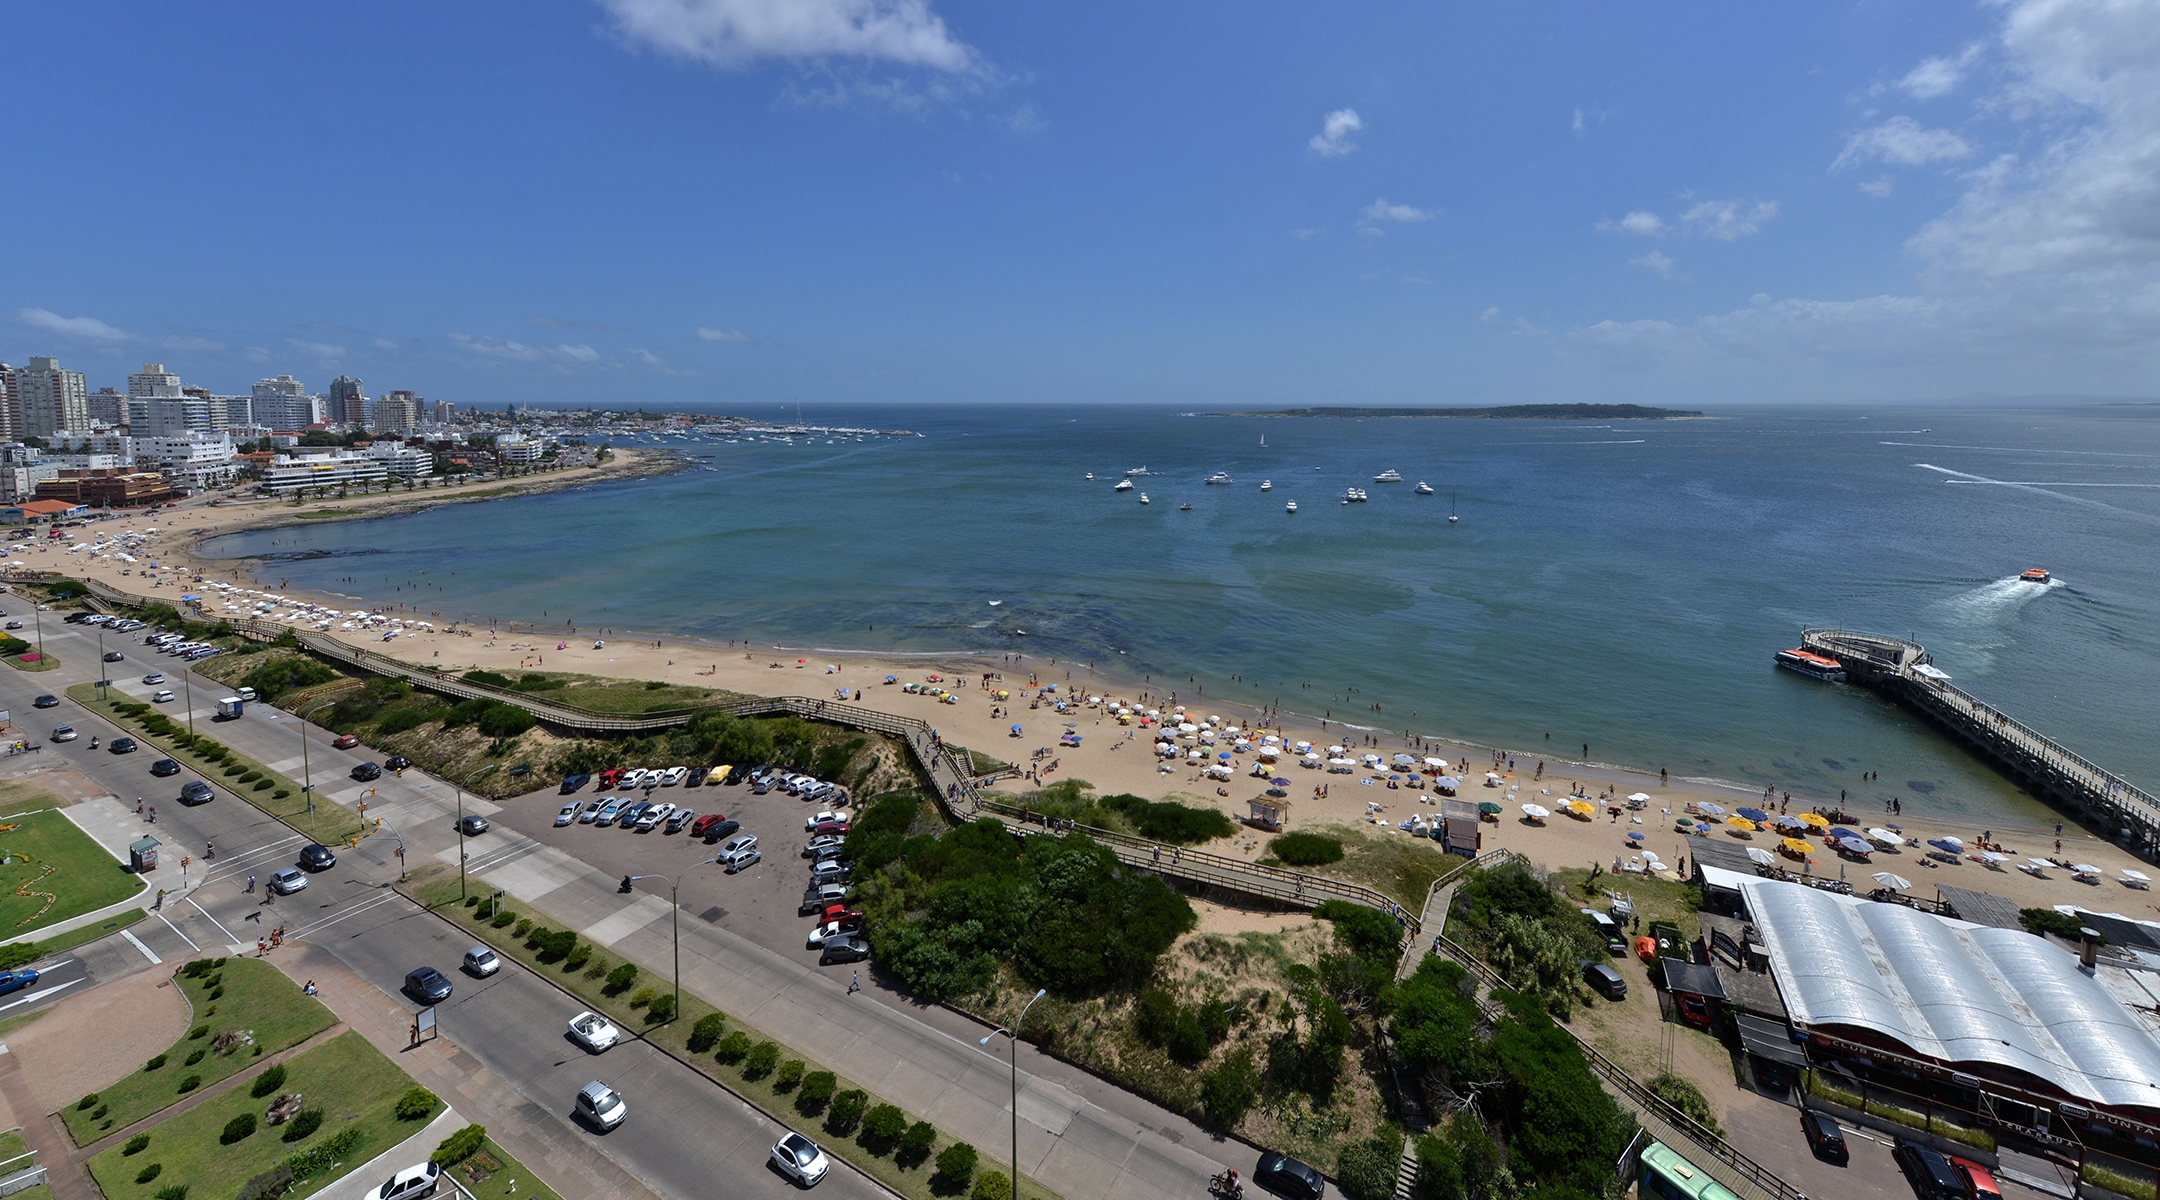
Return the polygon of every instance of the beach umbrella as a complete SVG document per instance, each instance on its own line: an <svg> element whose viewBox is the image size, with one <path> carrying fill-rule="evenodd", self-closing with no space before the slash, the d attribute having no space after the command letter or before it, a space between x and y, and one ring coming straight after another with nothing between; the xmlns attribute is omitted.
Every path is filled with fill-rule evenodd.
<svg viewBox="0 0 2160 1200"><path fill-rule="evenodd" d="M1217 754L1220 761L1228 761L1232 759L1232 752L1224 751Z"/></svg>
<svg viewBox="0 0 2160 1200"><path fill-rule="evenodd" d="M1452 776L1441 776L1434 781L1436 786L1447 788L1459 788L1461 784L1461 778Z"/></svg>
<svg viewBox="0 0 2160 1200"><path fill-rule="evenodd" d="M1676 818L1676 825L1682 827L1690 827L1696 823L1692 818L1684 817Z"/></svg>
<svg viewBox="0 0 2160 1200"><path fill-rule="evenodd" d="M2072 867L2073 874L2080 876L2095 876L2103 874L2102 868L2093 865L2080 863Z"/></svg>
<svg viewBox="0 0 2160 1200"><path fill-rule="evenodd" d="M1871 827L1866 830L1867 836L1877 843L1886 847L1896 847L1904 844L1904 840L1900 835L1879 827Z"/></svg>
<svg viewBox="0 0 2160 1200"><path fill-rule="evenodd" d="M1626 834L1626 838L1632 846L1640 846L1646 835L1640 831L1632 831Z"/></svg>
<svg viewBox="0 0 2160 1200"><path fill-rule="evenodd" d="M1497 815L1502 811L1502 807L1498 802L1485 801L1479 803L1477 807L1480 815Z"/></svg>
<svg viewBox="0 0 2160 1200"><path fill-rule="evenodd" d="M1277 787L1285 787L1291 785L1291 779L1281 777L1270 779L1271 784Z"/></svg>
<svg viewBox="0 0 2160 1200"><path fill-rule="evenodd" d="M1696 807L1700 813L1715 817L1721 817L1725 815L1725 810L1719 805L1712 803L1699 803Z"/></svg>
<svg viewBox="0 0 2160 1200"><path fill-rule="evenodd" d="M1430 757L1426 757L1423 761L1427 767L1438 768L1444 768L1446 765L1446 760L1440 758Z"/></svg>
<svg viewBox="0 0 2160 1200"><path fill-rule="evenodd" d="M1891 872L1877 872L1872 877L1877 883L1886 888L1899 891L1906 890L1912 886L1909 881Z"/></svg>
<svg viewBox="0 0 2160 1200"><path fill-rule="evenodd" d="M1754 832L1758 827L1754 821L1742 816L1734 816L1726 819L1726 824L1735 830L1743 832Z"/></svg>
<svg viewBox="0 0 2160 1200"><path fill-rule="evenodd" d="M1310 764L1319 764L1322 760L1322 756L1316 752L1309 752L1301 755L1301 761Z"/></svg>
<svg viewBox="0 0 2160 1200"><path fill-rule="evenodd" d="M1401 753L1397 753L1392 756L1391 761L1394 765L1403 766L1413 766L1417 764L1417 760L1413 756Z"/></svg>
<svg viewBox="0 0 2160 1200"><path fill-rule="evenodd" d="M1485 777L1488 782L1497 783L1503 779L1501 775L1495 772L1487 772Z"/></svg>
<svg viewBox="0 0 2160 1200"><path fill-rule="evenodd" d="M1534 821L1542 821L1550 815L1549 811L1541 806L1534 804L1522 804L1519 809L1524 815Z"/></svg>
<svg viewBox="0 0 2160 1200"><path fill-rule="evenodd" d="M1765 811L1750 807L1742 807L1735 810L1740 818L1744 818L1751 822L1766 824L1772 819Z"/></svg>
<svg viewBox="0 0 2160 1200"><path fill-rule="evenodd" d="M1010 728L1010 732L1014 735L1019 735L1023 733L1023 726L1020 724L1013 724Z"/></svg>
<svg viewBox="0 0 2160 1200"><path fill-rule="evenodd" d="M2008 861L2008 856L1997 852L1989 851L1981 851L1979 857L1986 866L1995 867L2004 862Z"/></svg>
<svg viewBox="0 0 2160 1200"><path fill-rule="evenodd" d="M1927 844L1947 853L1958 854L1962 852L1962 843L1952 838L1928 839Z"/></svg>
<svg viewBox="0 0 2160 1200"><path fill-rule="evenodd" d="M1856 837L1842 837L1835 840L1834 844L1839 848L1847 853L1862 857L1872 854L1874 847L1863 839Z"/></svg>
<svg viewBox="0 0 2160 1200"><path fill-rule="evenodd" d="M1805 824L1818 829L1827 829L1831 824L1829 820L1816 813L1808 813L1797 816L1799 820Z"/></svg>
<svg viewBox="0 0 2160 1200"><path fill-rule="evenodd" d="M1266 794L1271 797L1278 798L1286 797L1288 793L1283 788L1272 787L1266 790Z"/></svg>
<svg viewBox="0 0 2160 1200"><path fill-rule="evenodd" d="M2044 859L2029 857L2020 865L2022 869L2041 877L2046 878L2042 873L2055 865Z"/></svg>
<svg viewBox="0 0 2160 1200"><path fill-rule="evenodd" d="M1839 826L1834 826L1828 830L1827 836L1833 840L1841 840L1845 838L1856 838L1860 836L1856 831Z"/></svg>
<svg viewBox="0 0 2160 1200"><path fill-rule="evenodd" d="M1748 858L1755 864L1766 867L1774 865L1775 859L1769 850L1758 847L1749 847L1747 851Z"/></svg>
<svg viewBox="0 0 2160 1200"><path fill-rule="evenodd" d="M1595 815L1595 806L1587 801L1578 799L1570 801L1563 806L1572 815L1587 819Z"/></svg>
<svg viewBox="0 0 2160 1200"><path fill-rule="evenodd" d="M1650 796L1642 791L1628 795L1630 801L1646 803L1650 800Z"/></svg>
<svg viewBox="0 0 2160 1200"><path fill-rule="evenodd" d="M1813 845L1803 839L1789 837L1782 840L1781 847L1788 852L1797 855L1807 855L1814 851Z"/></svg>
<svg viewBox="0 0 2160 1200"><path fill-rule="evenodd" d="M2151 878L2144 873L2135 869L2123 868L2119 871L2125 882L2131 886L2138 886L2149 884Z"/></svg>

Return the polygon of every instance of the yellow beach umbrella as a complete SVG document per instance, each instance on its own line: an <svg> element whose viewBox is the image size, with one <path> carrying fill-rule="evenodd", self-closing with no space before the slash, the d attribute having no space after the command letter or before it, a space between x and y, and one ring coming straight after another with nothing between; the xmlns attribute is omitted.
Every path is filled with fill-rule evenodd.
<svg viewBox="0 0 2160 1200"><path fill-rule="evenodd" d="M1784 838L1780 844L1783 849L1792 854L1803 856L1814 853L1814 847L1805 840L1794 838Z"/></svg>
<svg viewBox="0 0 2160 1200"><path fill-rule="evenodd" d="M1759 828L1753 821L1743 817L1734 816L1727 819L1726 824L1736 830L1747 832L1752 832Z"/></svg>
<svg viewBox="0 0 2160 1200"><path fill-rule="evenodd" d="M1799 814L1798 819L1805 824L1818 829L1828 829L1831 821L1821 815L1813 813Z"/></svg>
<svg viewBox="0 0 2160 1200"><path fill-rule="evenodd" d="M1595 807L1588 801L1578 799L1569 801L1563 806L1570 813L1581 816L1594 815Z"/></svg>

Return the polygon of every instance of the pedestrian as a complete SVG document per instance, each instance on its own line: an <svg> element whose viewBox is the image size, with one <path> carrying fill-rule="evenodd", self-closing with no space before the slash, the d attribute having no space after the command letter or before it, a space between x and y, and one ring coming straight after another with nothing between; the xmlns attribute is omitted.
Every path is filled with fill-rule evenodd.
<svg viewBox="0 0 2160 1200"><path fill-rule="evenodd" d="M142 816L144 812L144 799L138 796L137 809L138 816Z"/></svg>
<svg viewBox="0 0 2160 1200"><path fill-rule="evenodd" d="M420 1029L418 1021L416 1020L410 1025L410 1034L409 1047L418 1047L420 1038Z"/></svg>
<svg viewBox="0 0 2160 1200"><path fill-rule="evenodd" d="M256 877L252 874L248 876L244 894L253 894L256 886Z"/></svg>
<svg viewBox="0 0 2160 1200"><path fill-rule="evenodd" d="M860 990L859 971L851 972L851 981L848 990L850 995Z"/></svg>
<svg viewBox="0 0 2160 1200"><path fill-rule="evenodd" d="M258 940L258 958L265 956L268 948L268 939L259 937Z"/></svg>
<svg viewBox="0 0 2160 1200"><path fill-rule="evenodd" d="M312 997L317 994L317 984L311 979L306 982L303 989L305 995Z"/></svg>
<svg viewBox="0 0 2160 1200"><path fill-rule="evenodd" d="M167 893L166 889L158 889L156 902L153 907L161 909L165 897Z"/></svg>
<svg viewBox="0 0 2160 1200"><path fill-rule="evenodd" d="M148 817L149 823L155 823L156 819L156 808L152 805L148 810Z"/></svg>

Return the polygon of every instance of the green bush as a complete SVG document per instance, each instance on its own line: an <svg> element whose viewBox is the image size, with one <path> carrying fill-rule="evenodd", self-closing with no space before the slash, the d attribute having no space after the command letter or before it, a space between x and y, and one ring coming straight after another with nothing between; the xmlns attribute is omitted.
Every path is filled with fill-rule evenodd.
<svg viewBox="0 0 2160 1200"><path fill-rule="evenodd" d="M184 1060L183 1065L192 1066L200 1062L206 1055L206 1050L202 1048L197 1048L190 1053Z"/></svg>
<svg viewBox="0 0 2160 1200"><path fill-rule="evenodd" d="M438 1097L426 1088L415 1085L400 1095L394 1107L394 1113L401 1120L418 1120L431 1116L439 1102Z"/></svg>
<svg viewBox="0 0 2160 1200"><path fill-rule="evenodd" d="M867 1106L869 1096L860 1089L851 1089L834 1095L827 1114L826 1126L829 1131L837 1135L844 1135L856 1126Z"/></svg>
<svg viewBox="0 0 2160 1200"><path fill-rule="evenodd" d="M544 928L536 928L528 939L535 947L541 962L565 961L567 970L574 970L583 964L584 958L590 954L589 947L581 945L576 932L569 930L551 931ZM572 959L578 960L573 966Z"/></svg>
<svg viewBox="0 0 2160 1200"><path fill-rule="evenodd" d="M292 794L291 789L285 788L277 788L273 795L273 799L280 800L286 799Z"/></svg>
<svg viewBox="0 0 2160 1200"><path fill-rule="evenodd" d="M650 1003L646 1015L646 1021L655 1024L673 1020L676 1012L676 996L671 992L657 994Z"/></svg>
<svg viewBox="0 0 2160 1200"><path fill-rule="evenodd" d="M797 1110L806 1115L814 1115L823 1109L837 1088L837 1076L831 1071L820 1070L807 1073L802 1079L796 1101Z"/></svg>
<svg viewBox="0 0 2160 1200"><path fill-rule="evenodd" d="M201 1086L202 1081L200 1075L189 1075L182 1079L177 1089L178 1094L186 1094Z"/></svg>
<svg viewBox="0 0 2160 1200"><path fill-rule="evenodd" d="M96 1106L99 1100L99 1094L94 1092L85 1095L78 1103L77 1108L82 1111L86 1111Z"/></svg>
<svg viewBox="0 0 2160 1200"><path fill-rule="evenodd" d="M911 1167L918 1164L926 1158L936 1139L936 1129L926 1121L918 1121L908 1127L899 1140L895 1153L896 1163L903 1167Z"/></svg>
<svg viewBox="0 0 2160 1200"><path fill-rule="evenodd" d="M219 1136L220 1144L231 1145L250 1136L256 1131L257 1119L252 1111L235 1115L224 1127Z"/></svg>
<svg viewBox="0 0 2160 1200"><path fill-rule="evenodd" d="M565 972L573 972L583 969L592 956L593 952L589 944L576 944L563 959Z"/></svg>
<svg viewBox="0 0 2160 1200"><path fill-rule="evenodd" d="M648 987L639 989L630 999L629 1004L631 1008L643 1008L651 1003L655 994L653 988Z"/></svg>
<svg viewBox="0 0 2160 1200"><path fill-rule="evenodd" d="M970 1200L1013 1200L1013 1182L1002 1172L993 1170L977 1176L970 1192Z"/></svg>
<svg viewBox="0 0 2160 1200"><path fill-rule="evenodd" d="M256 781L250 790L258 792L271 789L275 786L275 782L267 777Z"/></svg>
<svg viewBox="0 0 2160 1200"><path fill-rule="evenodd" d="M161 1163L154 1162L145 1165L138 1174L135 1181L138 1184L146 1184L151 1182L161 1174L163 1168Z"/></svg>
<svg viewBox="0 0 2160 1200"><path fill-rule="evenodd" d="M640 969L634 964L624 962L609 972L603 990L606 995L615 996L629 989L635 983Z"/></svg>
<svg viewBox="0 0 2160 1200"><path fill-rule="evenodd" d="M1150 801L1128 793L1101 799L1098 803L1121 814L1144 837L1163 842L1188 845L1231 836L1237 828L1228 816L1216 809L1190 806L1171 801Z"/></svg>
<svg viewBox="0 0 2160 1200"><path fill-rule="evenodd" d="M939 1152L935 1161L937 1174L945 1179L949 1186L956 1189L966 1187L975 1175L979 1158L978 1153L972 1145L964 1142L955 1142Z"/></svg>
<svg viewBox="0 0 2160 1200"><path fill-rule="evenodd" d="M497 703L480 714L475 724L480 733L493 738L514 737L531 729L538 723L532 714L521 708L511 705Z"/></svg>
<svg viewBox="0 0 2160 1200"><path fill-rule="evenodd" d="M199 1025L190 1030L188 1037L189 1040L193 1040L200 1039L208 1035L210 1028L206 1025Z"/></svg>
<svg viewBox="0 0 2160 1200"><path fill-rule="evenodd" d="M1392 1195L1398 1166L1399 1144L1391 1150L1377 1140L1354 1143L1342 1151L1338 1159L1337 1175L1342 1191L1354 1200L1385 1200Z"/></svg>
<svg viewBox="0 0 2160 1200"><path fill-rule="evenodd" d="M771 1073L777 1065L779 1048L775 1043L768 1040L759 1042L750 1048L743 1061L742 1069L745 1079L759 1079Z"/></svg>
<svg viewBox="0 0 2160 1200"><path fill-rule="evenodd" d="M745 1031L737 1030L728 1034L719 1042L715 1056L722 1063L736 1063L742 1061L752 1048L752 1042L750 1037Z"/></svg>
<svg viewBox="0 0 2160 1200"><path fill-rule="evenodd" d="M304 1109L288 1122L281 1139L287 1143L295 1143L308 1137L320 1127L324 1119L324 1112L319 1109Z"/></svg>
<svg viewBox="0 0 2160 1200"><path fill-rule="evenodd" d="M449 1167L465 1160L481 1149L487 1133L483 1125L469 1124L446 1137L431 1155L429 1161L441 1166Z"/></svg>
<svg viewBox="0 0 2160 1200"><path fill-rule="evenodd" d="M276 1200L284 1195L292 1186L292 1174L290 1168L280 1165L251 1177L237 1195L236 1200Z"/></svg>
<svg viewBox="0 0 2160 1200"><path fill-rule="evenodd" d="M1708 1100L1697 1085L1685 1077L1667 1071L1645 1081L1645 1086L1653 1093L1694 1120L1715 1135L1722 1137L1723 1131Z"/></svg>
<svg viewBox="0 0 2160 1200"><path fill-rule="evenodd" d="M419 709L401 706L383 714L377 724L377 736L389 736L409 731L423 724L427 719Z"/></svg>
<svg viewBox="0 0 2160 1200"><path fill-rule="evenodd" d="M1341 861L1344 856L1343 843L1338 839L1305 832L1296 832L1279 835L1269 843L1269 851L1278 860L1290 866L1313 867Z"/></svg>
<svg viewBox="0 0 2160 1200"><path fill-rule="evenodd" d="M123 1148L123 1156L131 1156L140 1152L150 1144L151 1139L149 1134L138 1134L127 1142Z"/></svg>
<svg viewBox="0 0 2160 1200"><path fill-rule="evenodd" d="M529 918L518 921L512 935L519 939L525 939L534 922Z"/></svg>
<svg viewBox="0 0 2160 1200"><path fill-rule="evenodd" d="M1202 1104L1210 1118L1223 1128L1233 1128L1258 1097L1259 1076L1249 1050L1241 1048L1225 1056L1223 1060L1203 1076L1201 1090Z"/></svg>
<svg viewBox="0 0 2160 1200"><path fill-rule="evenodd" d="M859 1141L874 1154L882 1155L893 1149L908 1127L907 1119L899 1108L888 1103L874 1106L863 1115Z"/></svg>
<svg viewBox="0 0 2160 1200"><path fill-rule="evenodd" d="M356 1127L346 1127L331 1135L322 1142L283 1161L290 1168L296 1181L303 1182L344 1161L359 1145L363 1139L362 1131Z"/></svg>
<svg viewBox="0 0 2160 1200"><path fill-rule="evenodd" d="M256 1079L250 1089L251 1097L262 1098L274 1094L282 1087L287 1078L287 1068L282 1064L272 1066L261 1073Z"/></svg>
<svg viewBox="0 0 2160 1200"><path fill-rule="evenodd" d="M785 1092L797 1086L803 1077L806 1067L805 1061L798 1059L789 1059L780 1063L774 1077L774 1086L776 1091Z"/></svg>
<svg viewBox="0 0 2160 1200"><path fill-rule="evenodd" d="M714 1012L701 1017L693 1026L687 1042L687 1048L693 1053L705 1053L715 1045L724 1033L727 1019L723 1013Z"/></svg>
<svg viewBox="0 0 2160 1200"><path fill-rule="evenodd" d="M494 928L507 928L516 922L518 918L514 912L506 910L497 913L493 918L491 923Z"/></svg>

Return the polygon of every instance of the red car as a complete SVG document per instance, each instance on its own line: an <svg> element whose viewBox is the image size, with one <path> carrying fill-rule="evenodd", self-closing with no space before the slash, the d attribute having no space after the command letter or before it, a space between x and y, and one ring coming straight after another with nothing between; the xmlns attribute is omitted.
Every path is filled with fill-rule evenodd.
<svg viewBox="0 0 2160 1200"><path fill-rule="evenodd" d="M844 904L835 904L827 907L824 913L819 919L821 923L839 922L842 932L852 932L860 928L864 915L861 911L848 909Z"/></svg>
<svg viewBox="0 0 2160 1200"><path fill-rule="evenodd" d="M698 817L690 827L689 834L693 839L709 837L715 827L727 822L725 815L720 813L710 813Z"/></svg>
<svg viewBox="0 0 2160 1200"><path fill-rule="evenodd" d="M2002 1200L2002 1194L1992 1174L1981 1164L1961 1157L1950 1156L1950 1162L1954 1171L1965 1186L1968 1200Z"/></svg>
<svg viewBox="0 0 2160 1200"><path fill-rule="evenodd" d="M350 749L356 747L360 744L359 740L355 735L347 734L338 737L331 743L334 749Z"/></svg>
<svg viewBox="0 0 2160 1200"><path fill-rule="evenodd" d="M612 768L600 772L597 778L599 790L611 790L617 787L627 770L623 768Z"/></svg>
<svg viewBox="0 0 2160 1200"><path fill-rule="evenodd" d="M846 835L850 828L849 822L845 820L829 820L816 823L811 830L812 835Z"/></svg>

